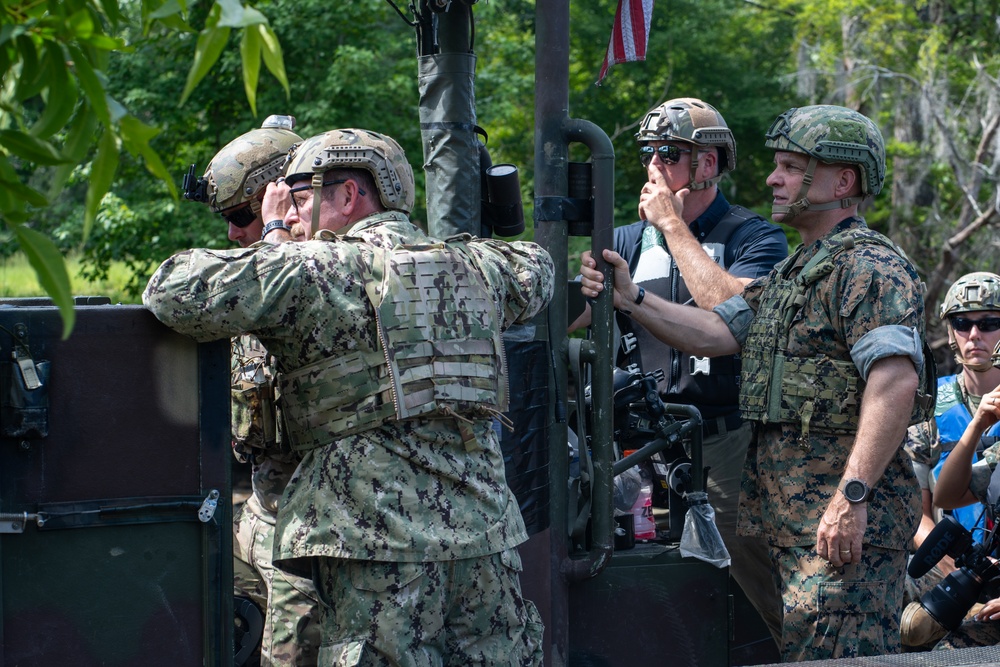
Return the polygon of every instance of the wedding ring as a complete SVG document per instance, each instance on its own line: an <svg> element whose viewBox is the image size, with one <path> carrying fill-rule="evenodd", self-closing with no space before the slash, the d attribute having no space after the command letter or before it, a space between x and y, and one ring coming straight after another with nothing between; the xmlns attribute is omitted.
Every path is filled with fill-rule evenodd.
<svg viewBox="0 0 1000 667"><path fill-rule="evenodd" d="M840 550L840 553L843 554L850 554L853 552L849 549L847 550Z"/></svg>

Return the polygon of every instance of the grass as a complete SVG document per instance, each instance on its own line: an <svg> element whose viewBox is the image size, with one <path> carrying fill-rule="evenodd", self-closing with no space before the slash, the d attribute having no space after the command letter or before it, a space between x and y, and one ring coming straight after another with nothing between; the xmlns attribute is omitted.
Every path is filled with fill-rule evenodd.
<svg viewBox="0 0 1000 667"><path fill-rule="evenodd" d="M79 296L108 296L112 303L137 304L141 302L139 298L127 295L123 288L131 275L124 264L116 263L110 269L108 279L100 281L87 281L80 276L80 260L74 256L66 258L67 271L70 277L73 294ZM47 296L38 281L36 274L22 253L16 253L10 257L0 259L0 298Z"/></svg>

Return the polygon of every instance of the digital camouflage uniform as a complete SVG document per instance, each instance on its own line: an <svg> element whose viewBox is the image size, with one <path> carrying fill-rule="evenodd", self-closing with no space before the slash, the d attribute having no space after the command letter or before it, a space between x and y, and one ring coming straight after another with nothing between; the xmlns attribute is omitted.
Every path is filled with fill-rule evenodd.
<svg viewBox="0 0 1000 667"><path fill-rule="evenodd" d="M778 406L788 412L787 422L762 422L759 414L748 414L747 407L762 379L755 372L771 373L770 366L751 363L754 356L787 334L783 360L787 376L794 364L802 362L803 383L818 379L808 373L808 363L828 369L837 361L847 362L841 372L864 378L872 362L887 356L906 355L922 368L923 301L916 272L906 259L881 243L859 243L834 255L832 271L806 288L800 309L775 311L773 287L797 276L824 244L844 232L872 235L860 218L848 218L817 242L799 249L769 276L752 282L743 293L716 308L743 347L743 414L756 420L755 437L749 448L740 504L739 532L764 536L771 546L772 559L781 582L784 611L782 659L792 661L890 653L899 651L899 623L907 549L921 513L919 491L907 454L900 447L876 485L870 502L862 563L837 568L816 556L815 545L819 521L839 486L855 437L848 424L842 429L823 429L822 420L855 415L864 389L863 378L849 391L809 397L809 389L783 386ZM787 331L766 333L762 322L792 315Z"/></svg>
<svg viewBox="0 0 1000 667"><path fill-rule="evenodd" d="M380 282L371 280L379 257L398 244L433 244L402 212L392 211L364 218L339 237L322 230L315 241L228 251L194 250L177 254L162 265L144 292L144 302L157 317L176 330L203 341L250 331L264 343L282 374L282 401L301 410L286 413L286 422L296 422L291 446L304 449L303 460L286 488L278 518L274 557L279 567L315 573L327 608L319 663L348 665L431 664L540 665L542 627L536 609L520 595L518 545L527 538L518 508L503 476L504 466L490 410L447 413L447 409L403 419L379 417L380 423L367 423L400 396L394 390L355 401L357 386L386 379L376 359L395 358L401 369L412 349L381 349L378 335L405 336L406 313L383 311L377 327L373 300ZM439 274L442 286L466 278L482 286L477 293L489 303L490 322L473 321L469 313L483 313L482 307L430 286L420 304L438 315L440 327L493 331L533 317L551 298L554 269L548 254L534 243L468 240L462 251L442 251L454 260L450 275ZM348 396L331 396L322 374L336 365ZM486 368L492 352L468 356L473 367ZM418 337L418 348L435 342ZM304 409L314 398L320 409ZM325 429L334 421L343 428Z"/></svg>
<svg viewBox="0 0 1000 667"><path fill-rule="evenodd" d="M237 594L249 596L265 613L261 653L261 665L316 665L320 641L319 600L311 578L296 576L274 568L271 561L275 522L281 496L301 457L283 442L280 415L274 400L274 374L268 363L266 350L254 336L245 335L232 339L232 431L234 456L242 463L251 463L252 494L238 509L234 517L234 588Z"/></svg>

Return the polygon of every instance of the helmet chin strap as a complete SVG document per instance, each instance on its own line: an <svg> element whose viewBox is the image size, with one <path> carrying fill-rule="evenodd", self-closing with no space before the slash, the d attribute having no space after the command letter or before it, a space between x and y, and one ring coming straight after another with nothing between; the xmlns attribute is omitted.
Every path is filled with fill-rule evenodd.
<svg viewBox="0 0 1000 667"><path fill-rule="evenodd" d="M690 165L690 181L685 187L692 191L707 189L717 184L722 178L721 174L701 182L696 182L696 174L699 164L698 156L700 149L696 146L692 149Z"/></svg>
<svg viewBox="0 0 1000 667"><path fill-rule="evenodd" d="M313 197L311 219L311 233L310 238L314 238L317 234L319 229L321 201L323 185L325 175L324 172L313 173L311 184L313 189Z"/></svg>
<svg viewBox="0 0 1000 667"><path fill-rule="evenodd" d="M850 207L863 201L864 197L849 197L821 204L814 204L809 200L807 195L813 181L814 174L818 161L815 157L811 156L805 172L795 201L789 205L772 204L772 215L781 213L785 215L780 222L787 224L805 210L822 211Z"/></svg>
<svg viewBox="0 0 1000 667"><path fill-rule="evenodd" d="M985 372L990 370L995 367L1000 367L1000 343L999 341L992 354L989 362L983 362L975 364L967 362L962 355L954 335L952 328L948 324L949 347L953 352L956 363L973 372Z"/></svg>

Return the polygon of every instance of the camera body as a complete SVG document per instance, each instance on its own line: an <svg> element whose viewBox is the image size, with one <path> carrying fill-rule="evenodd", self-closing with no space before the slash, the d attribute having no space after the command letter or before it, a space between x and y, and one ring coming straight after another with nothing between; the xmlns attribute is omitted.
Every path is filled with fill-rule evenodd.
<svg viewBox="0 0 1000 667"><path fill-rule="evenodd" d="M1000 566L989 557L996 546L996 530L991 531L982 544L975 542L971 534L953 517L946 515L934 528L914 555L908 567L910 577L918 578L924 575L946 555L953 557L958 568L932 589L922 596L919 604L943 627L950 631L957 629L970 609L988 588L991 596L995 597Z"/></svg>

